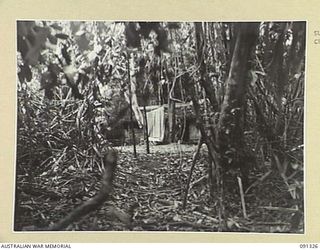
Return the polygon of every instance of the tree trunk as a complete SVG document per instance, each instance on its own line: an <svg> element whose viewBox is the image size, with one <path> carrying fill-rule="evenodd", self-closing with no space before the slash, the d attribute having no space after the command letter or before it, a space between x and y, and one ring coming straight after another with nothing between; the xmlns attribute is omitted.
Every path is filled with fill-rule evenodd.
<svg viewBox="0 0 320 250"><path fill-rule="evenodd" d="M130 116L130 125L132 138L133 144L133 153L135 158L137 158L136 143L135 133L134 129L133 116L132 97L131 79L130 74L130 54L128 53L127 63L128 77L129 94Z"/></svg>
<svg viewBox="0 0 320 250"><path fill-rule="evenodd" d="M146 105L146 101L143 102L144 117L145 127L144 125L145 130L145 134L146 146L146 153L149 154L150 154L150 148L149 139L148 124L147 116Z"/></svg>
<svg viewBox="0 0 320 250"><path fill-rule="evenodd" d="M223 168L224 172L231 168L241 168L243 171L244 160L243 119L243 110L247 85L247 74L250 67L249 59L258 34L258 23L241 23L236 25L236 40L228 77L226 81L226 92L222 106L218 125L216 139L217 137L219 156L219 165Z"/></svg>
<svg viewBox="0 0 320 250"><path fill-rule="evenodd" d="M168 99L168 115L169 133L169 143L173 143L175 139L175 128L175 101L171 99L170 100L170 96Z"/></svg>

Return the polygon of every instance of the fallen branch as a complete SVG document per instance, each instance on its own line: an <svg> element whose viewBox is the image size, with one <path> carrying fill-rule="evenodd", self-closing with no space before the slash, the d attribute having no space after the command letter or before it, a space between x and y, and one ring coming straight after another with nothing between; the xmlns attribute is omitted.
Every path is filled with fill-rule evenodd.
<svg viewBox="0 0 320 250"><path fill-rule="evenodd" d="M261 206L257 208L264 209L272 211L274 211L287 212L292 213L300 211L298 209L290 208L277 207L265 206Z"/></svg>
<svg viewBox="0 0 320 250"><path fill-rule="evenodd" d="M208 175L205 175L201 177L190 184L190 189L191 189L195 186L199 184L202 184L200 183L206 181L208 177L206 176Z"/></svg>
<svg viewBox="0 0 320 250"><path fill-rule="evenodd" d="M62 230L72 223L78 220L82 217L95 210L101 206L109 197L112 190L112 183L114 176L114 172L117 162L117 153L113 150L109 150L104 157L104 168L105 168L102 180L102 186L98 194L87 201L78 207L76 208L65 217L58 222L54 224L43 230L44 231L57 231Z"/></svg>

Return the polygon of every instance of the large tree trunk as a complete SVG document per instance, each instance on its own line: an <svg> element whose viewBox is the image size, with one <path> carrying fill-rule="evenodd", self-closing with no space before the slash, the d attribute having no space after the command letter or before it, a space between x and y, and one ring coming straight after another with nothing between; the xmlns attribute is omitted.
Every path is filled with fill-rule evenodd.
<svg viewBox="0 0 320 250"><path fill-rule="evenodd" d="M258 34L258 23L241 23L236 25L236 40L228 77L226 81L226 91L221 109L216 136L218 145L219 163L224 172L231 168L239 168L243 171L245 166L243 131L243 110L247 86L247 81L248 71L250 67L250 56Z"/></svg>

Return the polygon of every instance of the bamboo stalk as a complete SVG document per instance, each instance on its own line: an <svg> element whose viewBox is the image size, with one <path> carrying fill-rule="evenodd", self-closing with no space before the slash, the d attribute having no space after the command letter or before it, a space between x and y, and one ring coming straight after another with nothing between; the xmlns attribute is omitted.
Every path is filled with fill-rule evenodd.
<svg viewBox="0 0 320 250"><path fill-rule="evenodd" d="M245 203L244 194L242 183L242 181L240 177L237 177L240 191L241 202L242 206L243 215L245 219L248 219L248 216L247 216Z"/></svg>

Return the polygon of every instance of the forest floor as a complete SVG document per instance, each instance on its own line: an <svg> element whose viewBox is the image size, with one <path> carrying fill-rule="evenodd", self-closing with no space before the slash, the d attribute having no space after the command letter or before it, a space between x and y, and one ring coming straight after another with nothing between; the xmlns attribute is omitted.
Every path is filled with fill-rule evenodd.
<svg viewBox="0 0 320 250"><path fill-rule="evenodd" d="M137 146L137 158L133 157L132 146L118 147L119 157L118 164L113 183L114 188L111 200L106 202L101 208L84 217L79 221L70 225L66 230L99 231L219 231L219 200L210 198L207 176L207 162L203 147L193 172L188 197L186 208L182 209L182 203L196 145L185 145L171 144L169 145L151 145L151 154L146 154L145 146ZM244 218L238 186L227 190L224 197L226 223L224 231L237 232L283 232L303 233L303 215L294 212L295 202L290 195L288 189L278 174L268 174L268 168L251 171L250 177L251 183L266 175L262 183L254 186L245 196L245 202L248 218ZM101 174L99 169L78 170L70 166L60 173L51 189L40 189L36 192L23 192L20 198L20 209L16 221L17 230L32 225L42 227L58 220L94 195L99 190ZM40 176L37 180L43 187L49 178ZM130 224L128 216L133 218Z"/></svg>

